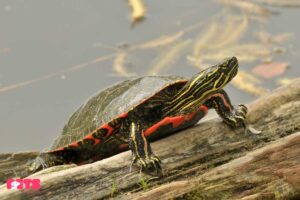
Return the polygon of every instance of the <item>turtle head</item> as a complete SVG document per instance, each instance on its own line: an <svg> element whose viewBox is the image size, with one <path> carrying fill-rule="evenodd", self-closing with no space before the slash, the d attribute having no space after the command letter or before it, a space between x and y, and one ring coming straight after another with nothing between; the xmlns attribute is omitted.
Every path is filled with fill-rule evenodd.
<svg viewBox="0 0 300 200"><path fill-rule="evenodd" d="M205 98L209 95L216 92L221 89L233 79L236 75L238 71L238 61L236 57L232 57L224 60L223 62L213 66L209 67L193 76L189 82L186 86L187 91L187 95L192 96L198 98Z"/></svg>
<svg viewBox="0 0 300 200"><path fill-rule="evenodd" d="M221 89L233 79L236 75L238 71L238 67L239 67L237 58L236 57L232 57L224 60L223 62L208 68L195 75L191 80L192 87L196 90L201 91L201 93L203 93L207 91L216 91L220 89Z"/></svg>
<svg viewBox="0 0 300 200"><path fill-rule="evenodd" d="M200 95L203 95L215 92L221 89L235 77L238 71L238 61L236 57L232 57L224 60L223 62L213 66L209 67L193 76L189 82L187 84L185 89L187 89L187 94L191 95L195 97L200 97Z"/></svg>
<svg viewBox="0 0 300 200"><path fill-rule="evenodd" d="M166 112L165 110L166 115L175 115L178 113L189 113L198 109L201 104L208 98L213 94L217 93L221 89L235 77L238 71L238 61L236 57L232 57L226 59L221 63L210 67L194 75L190 80L176 95L171 101L167 103Z"/></svg>
<svg viewBox="0 0 300 200"><path fill-rule="evenodd" d="M215 89L220 89L226 85L228 83L235 77L238 71L238 67L239 67L237 58L236 57L233 57L225 59L222 63L221 63L211 67L207 69L206 73L206 77L203 77L209 81L214 82L215 84Z"/></svg>

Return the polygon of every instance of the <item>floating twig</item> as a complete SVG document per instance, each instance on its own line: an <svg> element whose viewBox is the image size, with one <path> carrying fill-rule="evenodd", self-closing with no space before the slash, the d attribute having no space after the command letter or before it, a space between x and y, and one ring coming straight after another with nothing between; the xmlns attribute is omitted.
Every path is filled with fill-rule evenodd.
<svg viewBox="0 0 300 200"><path fill-rule="evenodd" d="M128 55L126 52L120 52L116 57L114 61L114 63L113 68L115 72L119 75L123 77L129 77L135 75L130 73L127 70L125 66L125 63L127 59Z"/></svg>
<svg viewBox="0 0 300 200"><path fill-rule="evenodd" d="M155 48L163 46L168 45L177 41L182 37L184 33L183 31L180 31L176 33L177 34L167 36L163 36L153 40L148 41L150 42L143 43L139 45L136 46L136 48L145 49L151 48Z"/></svg>
<svg viewBox="0 0 300 200"><path fill-rule="evenodd" d="M138 22L144 19L145 18L145 14L146 10L144 4L142 0L128 0L128 2L132 10L131 15L131 20L132 24L131 25L132 27Z"/></svg>

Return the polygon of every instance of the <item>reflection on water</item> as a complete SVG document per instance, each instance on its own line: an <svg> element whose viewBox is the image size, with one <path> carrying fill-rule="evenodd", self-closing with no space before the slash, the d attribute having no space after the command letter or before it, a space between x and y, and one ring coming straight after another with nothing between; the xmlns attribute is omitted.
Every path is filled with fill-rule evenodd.
<svg viewBox="0 0 300 200"><path fill-rule="evenodd" d="M178 0L168 1L145 1L146 18L131 28L130 9L126 2L112 1L60 1L56 0L44 2L35 1L30 2L11 0L0 2L0 22L1 26L0 43L0 120L0 152L27 150L40 150L49 146L56 137L72 112L88 97L103 88L130 77L151 74L173 74L189 77L206 66L220 62L223 58L235 55L240 61L240 73L227 89L235 104L248 102L276 87L280 84L287 83L300 74L296 66L299 61L299 42L296 38L300 36L300 30L295 19L299 16L299 10L290 3L283 1L267 1L271 6L262 0L250 1L232 1L220 0L216 2L191 0L183 1ZM251 72L257 64L264 68L264 73L271 77L267 79ZM278 73L269 73L266 64L277 64ZM289 68L278 68L278 63L288 63Z"/></svg>

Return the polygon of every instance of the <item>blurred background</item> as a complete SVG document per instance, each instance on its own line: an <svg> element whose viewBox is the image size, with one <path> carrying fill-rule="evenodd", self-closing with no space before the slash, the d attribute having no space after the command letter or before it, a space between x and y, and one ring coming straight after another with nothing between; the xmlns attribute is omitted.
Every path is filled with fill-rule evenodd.
<svg viewBox="0 0 300 200"><path fill-rule="evenodd" d="M171 74L189 77L208 66L221 62L225 57L236 56L240 62L240 70L238 75L226 89L234 104L248 103L278 87L291 82L300 75L299 63L300 33L299 19L300 15L300 0L217 0L213 1L183 0L121 0L117 1L105 0L100 1L94 0L85 1L79 0L53 0L49 1L1 0L0 6L0 152L9 152L39 150L49 147L58 135L71 114L88 98L100 90L120 81L138 76ZM209 116L215 116L213 112Z"/></svg>

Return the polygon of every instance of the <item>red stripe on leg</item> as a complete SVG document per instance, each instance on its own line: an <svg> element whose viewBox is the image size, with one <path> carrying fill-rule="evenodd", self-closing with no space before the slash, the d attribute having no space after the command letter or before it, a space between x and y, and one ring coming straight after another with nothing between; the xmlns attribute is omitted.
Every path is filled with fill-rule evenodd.
<svg viewBox="0 0 300 200"><path fill-rule="evenodd" d="M198 111L191 113L187 115L178 116L172 117L167 117L150 127L142 133L146 136L146 137L150 135L156 131L157 131L158 128L165 125L172 124L172 127L175 128L179 127L181 125L185 122L191 121L199 111L204 111L206 115L208 111L209 110L207 106L201 105Z"/></svg>
<svg viewBox="0 0 300 200"><path fill-rule="evenodd" d="M172 124L173 128L175 128L179 126L185 121L186 117L184 116L177 116L175 117L167 117L155 124L149 128L143 133L146 137L150 135L154 132L160 127L168 124Z"/></svg>
<svg viewBox="0 0 300 200"><path fill-rule="evenodd" d="M157 130L160 126L164 125L164 120L166 119L164 119L159 122L155 124L143 132L144 136L148 137L146 136L150 135Z"/></svg>
<svg viewBox="0 0 300 200"><path fill-rule="evenodd" d="M230 110L228 111L232 111L234 109L232 107L227 101L223 94L218 93L218 94L213 95L213 97L216 96L222 98L223 102L225 106L226 107Z"/></svg>

